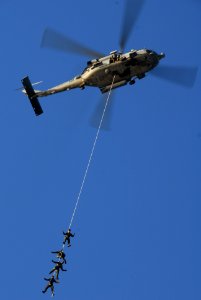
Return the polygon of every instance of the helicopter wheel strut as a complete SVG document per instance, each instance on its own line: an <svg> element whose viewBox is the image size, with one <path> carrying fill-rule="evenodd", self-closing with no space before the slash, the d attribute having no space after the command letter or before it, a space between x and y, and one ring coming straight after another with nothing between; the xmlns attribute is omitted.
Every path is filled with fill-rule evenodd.
<svg viewBox="0 0 201 300"><path fill-rule="evenodd" d="M133 79L131 80L130 80L129 84L131 85L135 84L135 80Z"/></svg>

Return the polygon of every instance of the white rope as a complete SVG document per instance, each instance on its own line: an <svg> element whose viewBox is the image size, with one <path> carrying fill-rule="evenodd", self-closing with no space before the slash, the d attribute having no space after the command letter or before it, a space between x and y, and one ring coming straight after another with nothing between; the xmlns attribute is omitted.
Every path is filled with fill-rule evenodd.
<svg viewBox="0 0 201 300"><path fill-rule="evenodd" d="M91 162L94 152L95 148L99 135L102 124L105 114L109 100L111 93L111 91L113 87L115 76L116 75L114 75L110 89L108 95L104 108L100 122L95 138L91 152L89 158L87 166L84 174L82 183L78 195L74 209L70 222L69 226L69 230L71 228L75 214L77 209L82 192L85 182L88 172Z"/></svg>

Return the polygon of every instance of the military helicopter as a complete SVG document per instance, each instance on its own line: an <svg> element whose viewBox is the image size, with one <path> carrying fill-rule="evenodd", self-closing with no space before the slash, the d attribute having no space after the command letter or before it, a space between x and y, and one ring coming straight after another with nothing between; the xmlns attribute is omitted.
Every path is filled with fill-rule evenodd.
<svg viewBox="0 0 201 300"><path fill-rule="evenodd" d="M43 35L41 46L67 52L74 52L96 58L89 61L81 74L70 80L44 91L34 90L28 76L22 79L23 91L28 97L37 116L43 113L43 111L38 100L39 97L43 97L70 90L76 88L84 89L86 86L93 87L98 87L102 93L108 92L111 88L113 89L121 87L127 84L133 85L136 81L136 79L140 79L144 78L146 73L154 69L165 56L165 53L156 53L155 51L148 49L142 49L138 50L132 49L128 52L124 53L125 46L133 26L137 20L144 4L146 0L127 0L125 3L125 10L121 35L119 44L120 46L120 51L115 50L106 55L90 49L72 40L49 28L46 29ZM197 68L193 67L175 67L163 66L158 75L157 71L155 75L174 82L190 87L192 86L196 78Z"/></svg>

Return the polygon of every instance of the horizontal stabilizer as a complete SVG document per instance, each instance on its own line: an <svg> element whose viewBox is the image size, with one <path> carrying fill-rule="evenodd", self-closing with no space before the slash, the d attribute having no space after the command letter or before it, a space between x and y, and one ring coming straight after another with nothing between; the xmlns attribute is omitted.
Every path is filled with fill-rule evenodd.
<svg viewBox="0 0 201 300"><path fill-rule="evenodd" d="M34 90L30 81L30 80L28 76L24 78L23 77L22 82L23 86L30 101L36 115L37 116L43 113L43 111L38 100L37 95Z"/></svg>

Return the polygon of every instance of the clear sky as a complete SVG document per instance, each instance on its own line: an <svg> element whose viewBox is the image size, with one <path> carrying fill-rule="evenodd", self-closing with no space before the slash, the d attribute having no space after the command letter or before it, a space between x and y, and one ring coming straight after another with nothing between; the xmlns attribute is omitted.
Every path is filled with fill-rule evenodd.
<svg viewBox="0 0 201 300"><path fill-rule="evenodd" d="M71 248L67 249L68 263L68 272L61 274L60 283L56 288L56 299L119 300L199 300L201 293L201 243L200 239L201 189L201 125L200 121L201 109L201 71L199 70L193 89L189 89L149 76L131 86L123 87L115 91L114 108L110 131L101 131L100 135L72 229L76 234ZM50 251L60 249L62 242L62 231L67 229L96 132L89 124L89 119L101 96L99 89L74 90L42 99L43 115L36 118L28 100L17 88L21 86L21 79L28 74L33 82L44 81L39 88L44 89L68 80L81 72L89 58L73 54L66 54L39 48L44 29L49 26L88 46L106 54L118 48L124 4L123 0L82 1L46 0L25 1L1 0L0 5L1 51L1 109L0 128L1 132L0 181L1 274L1 300L19 299L23 300L48 299L51 293L44 295L40 292L46 283L43 279L52 267ZM146 48L165 53L166 57L160 64L201 67L201 41L200 37L201 19L201 0L196 0L148 0L128 41L126 50Z"/></svg>

